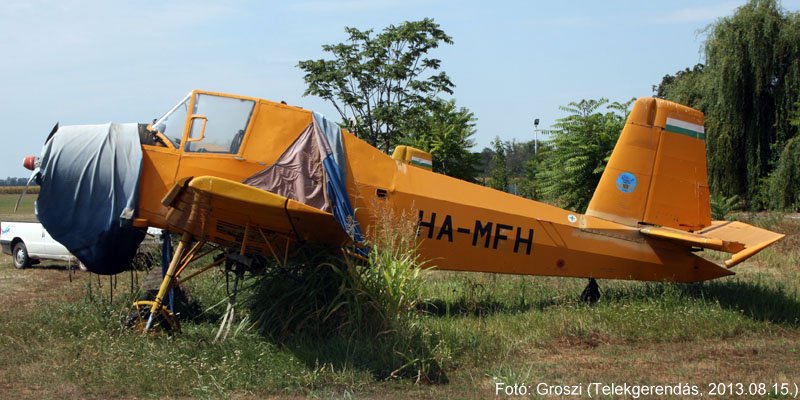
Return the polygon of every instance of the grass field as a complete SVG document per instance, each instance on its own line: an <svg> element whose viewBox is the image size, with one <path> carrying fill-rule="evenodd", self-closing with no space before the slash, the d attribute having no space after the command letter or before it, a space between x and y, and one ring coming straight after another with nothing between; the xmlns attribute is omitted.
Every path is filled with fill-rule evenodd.
<svg viewBox="0 0 800 400"><path fill-rule="evenodd" d="M240 331L223 343L212 342L224 310L225 278L214 271L186 284L203 312L183 319L182 334L142 336L123 328L120 322L137 290L130 280L142 281L142 273L119 275L116 279L69 271L62 265L46 263L26 270L14 270L9 256L2 257L0 270L0 398L351 398L494 398L497 382L528 385L535 392L538 384L581 385L585 393L587 383L657 385L693 384L706 394L714 383L731 384L730 389L789 399L800 380L800 220L794 216L774 215L745 216L751 223L789 234L784 240L736 268L736 276L702 284L687 285L602 281L603 299L594 307L578 302L584 280L429 271L422 287L425 313L417 320L425 340L434 344L432 354L447 376L447 384L416 384L412 378L390 379L369 362L382 356L373 341L332 337L316 341L278 340L261 335L242 322ZM0 216L7 216L17 197L0 194ZM781 395L781 383L790 384L791 395ZM30 203L25 203L28 217L33 213ZM757 393L763 382L767 393ZM727 392L721 398L737 397Z"/></svg>
<svg viewBox="0 0 800 400"><path fill-rule="evenodd" d="M4 187L5 191L10 191L13 193L6 193L0 189L0 221L23 221L27 222L36 220L34 212L34 203L37 194L29 193L22 197L17 212L13 212L16 203L20 197L21 188L13 187Z"/></svg>

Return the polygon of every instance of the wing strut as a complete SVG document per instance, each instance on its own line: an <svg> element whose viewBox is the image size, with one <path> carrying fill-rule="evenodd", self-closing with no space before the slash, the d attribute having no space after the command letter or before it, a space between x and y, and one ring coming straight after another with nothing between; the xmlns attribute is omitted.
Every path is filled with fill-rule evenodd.
<svg viewBox="0 0 800 400"><path fill-rule="evenodd" d="M288 207L289 202L288 198L284 201L284 205L283 207L288 221L294 234L298 241L298 243L302 243L304 241L303 240L298 231L290 214Z"/></svg>

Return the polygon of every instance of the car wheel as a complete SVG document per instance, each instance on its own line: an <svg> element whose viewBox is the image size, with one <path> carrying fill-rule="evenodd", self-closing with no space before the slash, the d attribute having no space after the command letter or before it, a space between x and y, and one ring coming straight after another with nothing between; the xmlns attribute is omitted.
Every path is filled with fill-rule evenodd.
<svg viewBox="0 0 800 400"><path fill-rule="evenodd" d="M29 257L27 249L23 242L21 241L14 245L13 252L13 262L15 267L19 269L25 268L31 265L31 261Z"/></svg>

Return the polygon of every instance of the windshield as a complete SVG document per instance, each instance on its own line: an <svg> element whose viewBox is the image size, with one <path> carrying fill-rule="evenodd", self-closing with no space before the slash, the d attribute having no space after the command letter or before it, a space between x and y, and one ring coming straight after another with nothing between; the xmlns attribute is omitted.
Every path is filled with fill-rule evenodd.
<svg viewBox="0 0 800 400"><path fill-rule="evenodd" d="M235 154L239 152L242 142L255 106L255 101L207 94L197 94L195 101L189 138L193 139L185 145L185 151L192 152L205 152ZM197 117L204 116L204 120Z"/></svg>
<svg viewBox="0 0 800 400"><path fill-rule="evenodd" d="M161 133L169 139L176 148L180 146L180 141L183 135L187 116L189 100L191 96L191 92L181 101L156 121L153 125L153 129Z"/></svg>

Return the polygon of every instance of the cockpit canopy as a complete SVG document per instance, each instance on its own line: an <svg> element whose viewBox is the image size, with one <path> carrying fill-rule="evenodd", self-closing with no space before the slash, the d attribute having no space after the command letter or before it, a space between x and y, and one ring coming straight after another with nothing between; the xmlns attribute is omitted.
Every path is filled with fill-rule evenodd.
<svg viewBox="0 0 800 400"><path fill-rule="evenodd" d="M255 100L228 96L207 92L193 91L152 124L151 130L161 133L175 149L180 149L186 152L201 152L231 154L237 154L255 108Z"/></svg>

